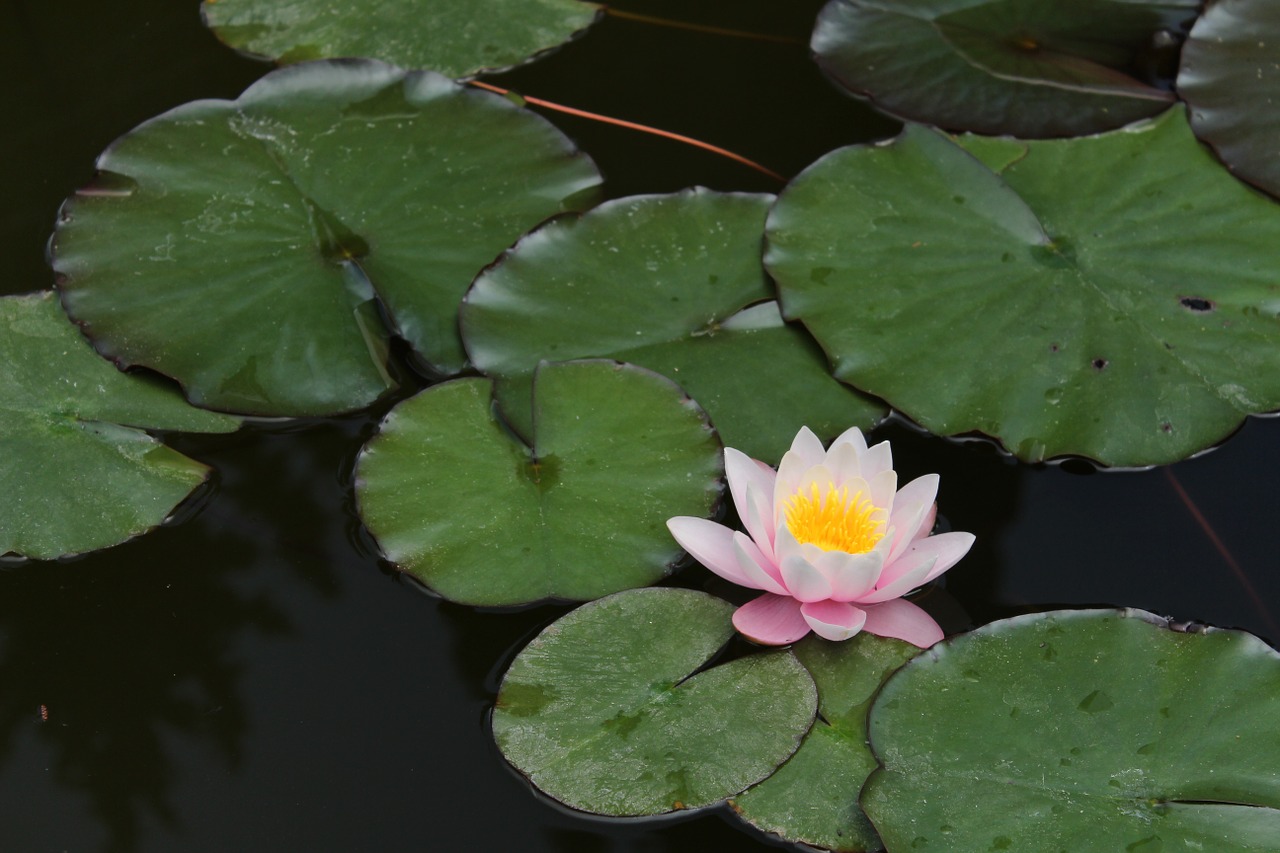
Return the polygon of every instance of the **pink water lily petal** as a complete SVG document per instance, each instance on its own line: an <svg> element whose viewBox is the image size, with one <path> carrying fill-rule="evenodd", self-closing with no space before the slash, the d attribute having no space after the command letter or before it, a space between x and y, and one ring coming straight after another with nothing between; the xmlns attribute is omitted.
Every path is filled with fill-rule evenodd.
<svg viewBox="0 0 1280 853"><path fill-rule="evenodd" d="M825 639L836 641L843 641L857 634L863 627L867 619L866 611L847 603L828 600L801 604L800 611L809 628Z"/></svg>
<svg viewBox="0 0 1280 853"><path fill-rule="evenodd" d="M922 648L927 648L942 639L944 635L938 623L923 610L911 602L901 599L897 599L867 607L863 630L879 636L900 639Z"/></svg>
<svg viewBox="0 0 1280 853"><path fill-rule="evenodd" d="M860 456L868 450L868 446L862 431L857 427L851 427L835 439L830 446L832 450L846 444L852 445L856 450L857 454Z"/></svg>
<svg viewBox="0 0 1280 853"><path fill-rule="evenodd" d="M757 461L732 448L725 448L724 455L726 477L734 504L750 535L758 542L770 540L772 532L758 526L760 515L752 512L749 492L753 491L768 495L773 493L776 475L770 468L762 468Z"/></svg>
<svg viewBox="0 0 1280 853"><path fill-rule="evenodd" d="M833 444L831 449L827 454L823 465L833 472L837 487L846 485L848 480L862 476L861 457L855 445L851 443L837 445Z"/></svg>
<svg viewBox="0 0 1280 853"><path fill-rule="evenodd" d="M754 588L781 595L785 595L789 592L782 582L781 574L777 566L765 556L752 539L740 532L735 532L733 539L733 546L738 565L747 582L742 584Z"/></svg>
<svg viewBox="0 0 1280 853"><path fill-rule="evenodd" d="M862 474L868 480L881 472L893 470L891 449L887 440L870 447L862 456L861 462Z"/></svg>
<svg viewBox="0 0 1280 853"><path fill-rule="evenodd" d="M793 442L791 449L784 454L779 465L773 495L773 500L775 519L779 519L782 505L796 490L804 473L813 466L821 464L826 455L821 443L812 432L806 427L800 430Z"/></svg>
<svg viewBox="0 0 1280 853"><path fill-rule="evenodd" d="M774 544L775 534L775 523L771 500L772 491L766 493L759 490L754 486L748 486L744 500L746 504L745 508L740 507L739 512L745 526L760 549L771 562L777 562Z"/></svg>
<svg viewBox="0 0 1280 853"><path fill-rule="evenodd" d="M937 474L928 474L911 481L900 489L895 496L889 523L895 530L894 538L889 556L890 563L900 555L909 543L918 537L918 532L922 530L926 533L932 529L932 522L925 528L924 523L930 516L939 485L939 478Z"/></svg>
<svg viewBox="0 0 1280 853"><path fill-rule="evenodd" d="M784 645L797 641L810 632L810 626L802 616L800 603L787 596L765 594L738 608L733 615L733 626L746 637L756 642L768 645Z"/></svg>
<svg viewBox="0 0 1280 853"><path fill-rule="evenodd" d="M783 581L789 593L802 602L830 598L831 588L825 576L806 556L806 548L797 541L786 526L782 525L778 528L776 544L778 563ZM807 551L820 553L820 549L810 545Z"/></svg>
<svg viewBox="0 0 1280 853"><path fill-rule="evenodd" d="M966 532L949 532L917 540L909 545L905 553L884 569L878 589L861 600L866 603L880 602L901 596L937 577L950 568L968 552L975 540L974 535Z"/></svg>
<svg viewBox="0 0 1280 853"><path fill-rule="evenodd" d="M831 588L831 599L842 602L856 601L861 596L873 589L881 573L884 556L883 552L874 551L858 554L851 554L841 551L829 551L823 553L813 562L829 581Z"/></svg>
<svg viewBox="0 0 1280 853"><path fill-rule="evenodd" d="M896 471L889 470L877 473L867 478L868 490L868 495L873 505L880 508L888 510L888 517L891 517L891 512L896 499L897 481Z"/></svg>
<svg viewBox="0 0 1280 853"><path fill-rule="evenodd" d="M703 518L681 516L668 519L667 525L673 537L695 560L716 574L733 583L745 586L754 586L740 568L733 546L734 531L721 525Z"/></svg>

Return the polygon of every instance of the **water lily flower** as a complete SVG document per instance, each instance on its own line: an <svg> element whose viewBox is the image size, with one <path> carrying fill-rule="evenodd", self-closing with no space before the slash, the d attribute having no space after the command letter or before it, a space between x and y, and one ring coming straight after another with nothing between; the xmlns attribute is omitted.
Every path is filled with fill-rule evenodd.
<svg viewBox="0 0 1280 853"><path fill-rule="evenodd" d="M738 631L756 642L771 645L790 644L812 631L829 640L846 640L862 630L928 647L944 637L940 627L925 611L901 597L945 572L970 550L975 536L961 531L930 535L935 521L938 474L923 476L898 489L888 441L869 448L861 431L854 427L837 438L827 451L809 428L802 428L776 470L729 447L725 451L725 468L731 496L747 532L740 532L703 518L675 517L667 522L672 535L692 557L718 575L741 586L762 590L765 594L738 608L732 620Z"/></svg>

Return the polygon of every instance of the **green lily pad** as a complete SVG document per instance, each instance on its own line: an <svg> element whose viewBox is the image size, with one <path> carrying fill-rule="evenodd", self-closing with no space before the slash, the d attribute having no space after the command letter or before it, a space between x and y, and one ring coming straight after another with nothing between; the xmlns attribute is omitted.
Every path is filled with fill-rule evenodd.
<svg viewBox="0 0 1280 853"><path fill-rule="evenodd" d="M786 189L769 217L765 262L778 283L784 315L803 321L829 354L837 377L876 395L937 434L986 433L1028 462L1071 453L1112 465L1133 466L1174 462L1225 438L1248 415L1280 407L1280 208L1231 178L1194 139L1179 108L1153 121L1091 138L1028 142L967 136L956 139L912 125L889 145L840 149L812 165Z"/></svg>
<svg viewBox="0 0 1280 853"><path fill-rule="evenodd" d="M666 575L683 554L666 529L666 519L679 515L708 516L721 493L721 446L701 409L666 378L640 368L602 360L545 365L534 381L534 441L526 446L506 429L491 406L491 382L480 378L461 379L435 386L394 407L358 460L356 489L362 517L390 560L449 600L478 605L513 605L549 598L588 600L627 588L651 584Z"/></svg>
<svg viewBox="0 0 1280 853"><path fill-rule="evenodd" d="M1093 853L1202 850L1226 853L1275 852L1280 830L1280 655L1255 637L1237 631L1175 632L1163 620L1141 611L1059 611L1000 621L936 645L909 663L885 684L868 715L871 744L882 765L869 779L861 800L889 850L926 849L977 851L994 850Z"/></svg>
<svg viewBox="0 0 1280 853"><path fill-rule="evenodd" d="M878 766L866 741L866 714L883 681L921 650L908 643L863 633L846 642L834 643L812 636L794 647L794 654L808 670L817 684L819 695L819 716L797 753L771 776L731 801L739 817L759 829L790 841L824 849L854 853L882 850L879 837L858 805L858 795L869 774Z"/></svg>
<svg viewBox="0 0 1280 853"><path fill-rule="evenodd" d="M141 429L228 432L239 427L239 419L192 408L174 391L146 378L123 374L96 354L66 317L52 291L0 299L0 381L0 433L3 437L4 461L0 473L0 553L47 559L111 546L156 526L207 477L209 468L170 449Z"/></svg>
<svg viewBox="0 0 1280 853"><path fill-rule="evenodd" d="M464 342L475 365L496 378L504 414L521 433L528 432L529 378L540 361L604 356L642 365L674 379L705 407L725 443L761 460L776 461L804 424L829 440L852 424L869 427L886 414L883 405L854 392L831 377L825 357L803 329L783 322L760 261L763 224L772 195L718 193L699 188L670 195L630 197L607 203L577 218L560 217L528 235L476 279L459 313Z"/></svg>
<svg viewBox="0 0 1280 853"><path fill-rule="evenodd" d="M203 19L218 37L233 48L283 64L325 58L370 57L408 68L430 68L455 78L511 68L571 40L596 21L602 13L596 4L574 0L433 0L428 7L412 0L383 0L369 4L317 4L303 0L203 0Z"/></svg>
<svg viewBox="0 0 1280 853"><path fill-rule="evenodd" d="M1150 84L1134 67L1153 60L1152 45L1157 33L1177 31L1197 14L1199 0L1072 0L832 0L821 11L810 45L821 68L841 86L871 99L876 106L904 118L955 129L1032 138L1085 134L1113 128L1159 113L1174 101L1172 94Z"/></svg>
<svg viewBox="0 0 1280 853"><path fill-rule="evenodd" d="M1280 109L1280 6L1270 0L1220 0L1210 4L1192 29L1183 50L1177 82L1179 93L1189 104L1191 124L1198 137L1214 147L1225 163L1239 177L1280 197Z"/></svg>
<svg viewBox="0 0 1280 853"><path fill-rule="evenodd" d="M678 589L647 589L622 592L581 607L549 626L518 655L503 679L492 718L494 736L506 759L546 794L576 809L613 816L651 815L715 804L768 775L794 752L813 720L817 699L813 680L788 651L759 654L700 670L733 634L730 604L704 593Z"/></svg>
<svg viewBox="0 0 1280 853"><path fill-rule="evenodd" d="M272 415L315 415L365 407L393 384L384 366L388 331L380 317L384 308L398 333L442 373L457 372L465 360L456 332L456 306L476 273L529 227L560 211L586 203L600 178L593 164L550 124L501 97L470 90L431 72L404 72L373 61L311 63L271 72L234 101L194 101L147 122L115 142L98 160L99 179L66 202L51 248L65 304L105 355L123 364L142 364L177 378L193 401L213 408Z"/></svg>

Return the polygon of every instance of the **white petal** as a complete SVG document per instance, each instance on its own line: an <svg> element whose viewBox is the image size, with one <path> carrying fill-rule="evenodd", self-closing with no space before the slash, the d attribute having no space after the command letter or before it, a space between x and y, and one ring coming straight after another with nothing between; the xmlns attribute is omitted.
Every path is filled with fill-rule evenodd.
<svg viewBox="0 0 1280 853"><path fill-rule="evenodd" d="M733 545L734 532L728 528L703 518L681 516L668 519L667 525L674 538L695 560L716 574L734 583L745 586L753 586L739 566Z"/></svg>
<svg viewBox="0 0 1280 853"><path fill-rule="evenodd" d="M884 441L870 448L862 455L861 466L864 478L870 479L881 472L893 470L891 449L888 441Z"/></svg>
<svg viewBox="0 0 1280 853"><path fill-rule="evenodd" d="M896 471L886 470L875 474L866 479L868 486L868 496L874 506L886 510L886 515L890 515L896 499L897 479Z"/></svg>
<svg viewBox="0 0 1280 853"><path fill-rule="evenodd" d="M868 446L861 430L857 427L851 427L835 439L831 445L831 449L833 450L842 445L848 444L853 446L860 457L863 454L868 450Z"/></svg>
<svg viewBox="0 0 1280 853"><path fill-rule="evenodd" d="M900 489L895 496L889 523L894 529L894 538L888 562L893 562L913 540L917 539L925 521L933 510L940 478L935 474L928 474L911 481ZM923 531L926 536L931 526Z"/></svg>
<svg viewBox="0 0 1280 853"><path fill-rule="evenodd" d="M762 468L758 462L733 448L725 448L724 455L726 475L734 504L749 534L758 542L771 541L772 531L767 531L760 527L758 521L762 517L759 512L753 512L749 492L754 491L762 495L773 495L775 473L770 468ZM772 518L772 512L767 512L765 516Z"/></svg>
<svg viewBox="0 0 1280 853"><path fill-rule="evenodd" d="M861 596L873 589L880 575L883 565L884 554L875 550L860 554L850 554L842 551L834 550L823 553L814 563L830 582L833 600L843 602L855 601Z"/></svg>
<svg viewBox="0 0 1280 853"><path fill-rule="evenodd" d="M775 482L773 507L775 520L779 518L780 504L794 494L805 471L822 462L825 455L821 443L811 431L805 426L796 436L790 449L782 457Z"/></svg>
<svg viewBox="0 0 1280 853"><path fill-rule="evenodd" d="M824 465L833 472L834 478L837 486L845 485L849 480L862 477L861 459L855 446L849 442L842 444L833 444L832 449L827 453Z"/></svg>
<svg viewBox="0 0 1280 853"><path fill-rule="evenodd" d="M751 534L753 539L770 562L776 563L776 552L773 544L775 537L775 528L774 515L771 502L772 498L772 491L764 493L752 486L748 486L745 497L746 509L740 507L739 511L744 525Z"/></svg>
<svg viewBox="0 0 1280 853"><path fill-rule="evenodd" d="M788 594L787 588L783 585L780 570L762 552L754 541L741 532L735 532L733 539L733 546L738 566L746 580L741 584L780 595Z"/></svg>

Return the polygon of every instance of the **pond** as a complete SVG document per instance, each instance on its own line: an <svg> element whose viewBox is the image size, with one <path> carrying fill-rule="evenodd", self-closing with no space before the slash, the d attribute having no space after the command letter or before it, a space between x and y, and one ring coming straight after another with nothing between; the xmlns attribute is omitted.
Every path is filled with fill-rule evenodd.
<svg viewBox="0 0 1280 853"><path fill-rule="evenodd" d="M6 790L0 849L16 851L399 851L439 849L573 853L769 849L784 844L742 827L723 806L701 814L646 821L609 821L569 811L538 794L502 759L489 730L489 717L502 674L520 648L570 606L544 605L510 611L461 606L433 598L389 567L355 513L352 464L390 406L431 383L401 365L407 388L369 410L341 417L257 422L226 435L167 434L168 444L214 468L213 478L160 529L115 547L58 562L0 560L0 789ZM1221 446L1196 458L1147 471L1099 472L1083 461L1034 466L1015 462L988 442L940 440L894 418L875 433L892 441L901 479L938 471L944 523L977 536L972 552L928 596L930 610L950 633L1020 613L1081 606L1121 606L1280 639L1280 490L1280 422L1254 417ZM624 7L638 13L775 37L766 41L607 16L585 37L528 66L486 80L521 93L669 130L733 150L790 178L834 147L895 136L900 124L839 93L811 61L805 44L821 2L724 0L696 4L635 0ZM201 98L233 98L271 68L222 46L200 22L198 3L146 0L123 4L16 0L0 30L10 100L1 149L10 171L2 226L10 269L1 286L10 295L52 287L44 250L61 201L92 178L94 158L115 138L170 107ZM563 114L545 114L600 165L608 198L702 186L725 191L777 192L778 182L728 159L662 138ZM667 584L724 592L710 573L690 564Z"/></svg>

